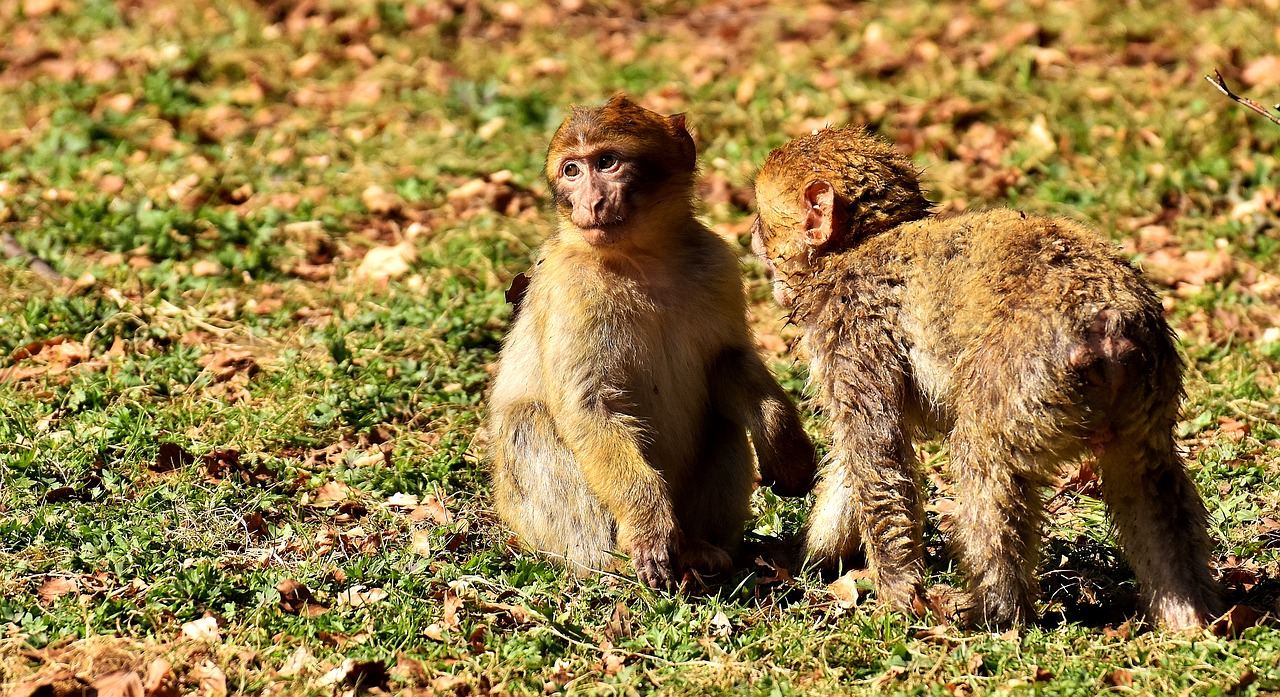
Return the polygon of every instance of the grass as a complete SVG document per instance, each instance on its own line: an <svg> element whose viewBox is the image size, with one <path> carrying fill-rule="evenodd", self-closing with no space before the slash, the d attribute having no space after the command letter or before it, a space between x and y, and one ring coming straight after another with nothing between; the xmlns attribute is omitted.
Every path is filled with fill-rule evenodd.
<svg viewBox="0 0 1280 697"><path fill-rule="evenodd" d="M574 691L609 694L1045 693L1262 694L1280 692L1280 636L1273 621L1280 570L1280 310L1279 129L1223 98L1201 76L1220 68L1234 87L1266 104L1279 100L1280 10L1272 0L1208 3L1023 2L794 5L763 1L539 2L103 2L99 0L0 0L0 227L69 280L52 285L17 260L0 268L0 528L0 681L9 689L66 667L88 681L167 659L171 683L184 693L326 694L355 688L463 694ZM502 292L551 226L541 162L548 137L573 103L598 103L618 89L663 112L686 111L700 146L706 219L740 248L763 347L787 340L758 265L745 254L750 179L769 148L823 123L862 123L914 153L943 209L1005 204L1090 221L1159 279L1190 364L1180 436L1210 510L1219 574L1230 599L1269 615L1238 634L1149 632L1135 620L1134 586L1096 499L1064 487L1045 545L1043 622L1009 634L966 633L837 599L816 572L758 564L683 595L653 594L625 576L574 580L519 548L491 514L478 434L487 384L510 313ZM792 535L803 522L804 506L757 494L753 540ZM408 271L381 283L360 272L369 250L399 244L410 250ZM928 530L933 583L960 585L933 519ZM806 375L790 356L768 350L776 372L799 399ZM939 473L947 451L935 443L920 454ZM825 440L821 417L808 414L815 437Z"/></svg>

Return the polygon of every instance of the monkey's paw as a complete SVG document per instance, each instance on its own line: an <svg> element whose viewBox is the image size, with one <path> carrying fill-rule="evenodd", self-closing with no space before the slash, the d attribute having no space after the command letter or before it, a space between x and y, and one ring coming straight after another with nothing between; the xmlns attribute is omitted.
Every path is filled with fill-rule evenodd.
<svg viewBox="0 0 1280 697"><path fill-rule="evenodd" d="M680 559L681 568L694 569L702 573L715 574L731 570L733 566L732 557L723 549L702 540L687 541Z"/></svg>
<svg viewBox="0 0 1280 697"><path fill-rule="evenodd" d="M801 432L780 445L774 457L760 458L760 472L762 485L767 486L778 496L787 497L799 497L807 494L814 488L817 470L817 460L816 451L806 435ZM782 453L787 453L785 460L776 456Z"/></svg>
<svg viewBox="0 0 1280 697"><path fill-rule="evenodd" d="M637 577L644 584L655 589L674 591L677 587L679 580L672 562L672 556L666 546L661 545L650 547L637 547L632 549L630 553L633 567Z"/></svg>

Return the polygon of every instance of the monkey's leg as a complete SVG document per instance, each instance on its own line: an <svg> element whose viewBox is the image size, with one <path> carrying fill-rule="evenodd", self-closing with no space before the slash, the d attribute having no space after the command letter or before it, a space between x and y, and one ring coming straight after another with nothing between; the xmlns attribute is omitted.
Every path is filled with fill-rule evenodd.
<svg viewBox="0 0 1280 697"><path fill-rule="evenodd" d="M591 570L607 570L615 560L610 553L615 547L615 519L589 490L581 469L559 436L546 406L538 402L521 402L508 407L501 416L502 434L494 460L495 506L499 514L528 545L554 555L563 555L570 569L581 575Z"/></svg>
<svg viewBox="0 0 1280 697"><path fill-rule="evenodd" d="M675 502L676 515L685 537L680 566L711 573L730 570L733 564L731 554L740 544L746 522L750 516L750 499L754 477L751 451L744 429L716 413L708 415L702 448L698 461L686 470L688 474Z"/></svg>
<svg viewBox="0 0 1280 697"><path fill-rule="evenodd" d="M1220 610L1218 591L1209 568L1211 545L1206 528L1206 512L1202 501L1174 447L1169 427L1154 429L1141 437L1110 443L1100 458L1099 467L1104 500L1111 511L1121 545L1140 585L1143 602L1149 613L1166 627L1174 630L1202 626L1213 619Z"/></svg>
<svg viewBox="0 0 1280 697"><path fill-rule="evenodd" d="M909 612L922 612L924 564L922 539L923 505L916 473L914 452L907 441L900 439L895 443L882 443L879 448L859 440L871 436L879 440L875 431L853 428L859 441L847 441L842 435L843 429L837 428L835 454L823 465L815 503L808 520L806 546L810 558L832 565L846 560L857 550L860 532L865 535L866 554L877 595L882 602ZM893 453L892 457L872 459L867 456L877 452Z"/></svg>
<svg viewBox="0 0 1280 697"><path fill-rule="evenodd" d="M952 467L958 502L952 541L967 576L973 604L966 619L972 624L991 627L1003 627L1034 618L1038 584L1035 573L1039 553L1043 515L1043 489L1047 484L1044 457L1018 452L1000 439L980 434L980 425L959 425L952 437Z"/></svg>

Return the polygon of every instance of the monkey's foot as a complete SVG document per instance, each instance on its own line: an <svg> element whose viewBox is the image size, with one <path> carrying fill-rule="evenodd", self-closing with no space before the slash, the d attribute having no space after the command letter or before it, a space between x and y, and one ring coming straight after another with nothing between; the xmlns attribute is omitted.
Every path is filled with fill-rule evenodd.
<svg viewBox="0 0 1280 697"><path fill-rule="evenodd" d="M694 569L702 573L713 574L729 571L733 568L732 558L726 550L701 540L686 541L685 549L681 552L680 563L681 568Z"/></svg>

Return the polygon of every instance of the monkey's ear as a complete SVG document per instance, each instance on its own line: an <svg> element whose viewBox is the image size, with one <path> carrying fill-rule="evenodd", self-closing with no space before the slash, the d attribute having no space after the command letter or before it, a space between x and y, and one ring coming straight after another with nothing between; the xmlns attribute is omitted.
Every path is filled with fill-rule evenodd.
<svg viewBox="0 0 1280 697"><path fill-rule="evenodd" d="M804 193L806 212L804 236L806 241L813 247L822 247L832 239L836 224L836 194L830 182L823 180L815 180L806 185Z"/></svg>

